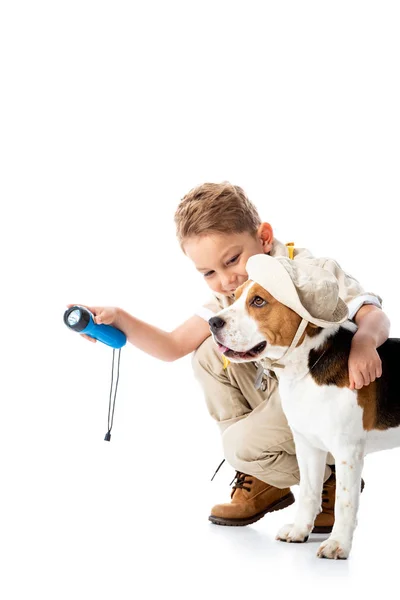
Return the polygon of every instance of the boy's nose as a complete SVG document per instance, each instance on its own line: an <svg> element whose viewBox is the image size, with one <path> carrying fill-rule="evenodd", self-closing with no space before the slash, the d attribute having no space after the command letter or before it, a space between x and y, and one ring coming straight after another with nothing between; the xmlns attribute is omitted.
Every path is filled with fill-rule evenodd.
<svg viewBox="0 0 400 600"><path fill-rule="evenodd" d="M212 331L212 332L216 332L217 330L222 328L225 324L225 321L219 317L211 317L208 322Z"/></svg>
<svg viewBox="0 0 400 600"><path fill-rule="evenodd" d="M231 292L235 290L238 287L236 277L232 275L221 280L221 285L222 289L226 292Z"/></svg>

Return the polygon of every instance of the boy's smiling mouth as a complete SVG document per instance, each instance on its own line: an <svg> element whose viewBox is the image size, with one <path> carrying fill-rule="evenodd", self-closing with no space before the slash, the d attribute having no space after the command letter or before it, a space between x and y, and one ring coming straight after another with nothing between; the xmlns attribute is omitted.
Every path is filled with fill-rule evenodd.
<svg viewBox="0 0 400 600"><path fill-rule="evenodd" d="M250 349L244 352L238 352L232 349L231 349L220 343L218 339L214 335L214 339L218 346L218 350L228 358L239 359L243 360L244 359L252 360L264 351L266 347L267 343L266 341L259 343Z"/></svg>

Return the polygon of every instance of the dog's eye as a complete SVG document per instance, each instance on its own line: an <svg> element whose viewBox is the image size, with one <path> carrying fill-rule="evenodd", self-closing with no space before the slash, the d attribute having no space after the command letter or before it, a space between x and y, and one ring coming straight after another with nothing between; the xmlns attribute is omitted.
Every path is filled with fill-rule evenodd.
<svg viewBox="0 0 400 600"><path fill-rule="evenodd" d="M261 307L267 304L267 302L262 298L258 296L256 296L252 299L251 304L256 306L257 307Z"/></svg>

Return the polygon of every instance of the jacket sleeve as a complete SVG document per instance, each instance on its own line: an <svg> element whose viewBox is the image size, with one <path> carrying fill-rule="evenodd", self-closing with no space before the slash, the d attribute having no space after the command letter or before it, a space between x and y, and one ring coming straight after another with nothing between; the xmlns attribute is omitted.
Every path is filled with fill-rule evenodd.
<svg viewBox="0 0 400 600"><path fill-rule="evenodd" d="M339 296L345 301L348 306L349 312L349 318L353 319L358 310L365 304L372 304L382 309L382 299L376 294L372 292L366 292L358 281L350 275L345 272L335 260L328 258L323 259L319 259L320 262L320 266L334 274L338 281L339 285Z"/></svg>

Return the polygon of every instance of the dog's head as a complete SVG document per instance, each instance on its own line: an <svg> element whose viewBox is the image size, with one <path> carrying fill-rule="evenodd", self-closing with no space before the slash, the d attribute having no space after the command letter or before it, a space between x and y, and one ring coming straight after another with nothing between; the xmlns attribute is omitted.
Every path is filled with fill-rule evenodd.
<svg viewBox="0 0 400 600"><path fill-rule="evenodd" d="M245 362L258 360L265 357L275 357L282 349L290 346L302 320L298 314L277 300L259 284L249 280L237 289L235 293L235 302L229 307L221 311L209 320L210 328L214 339L220 351L232 362ZM306 334L313 335L319 328L315 325L309 323L304 335L299 339L299 345L303 342Z"/></svg>

